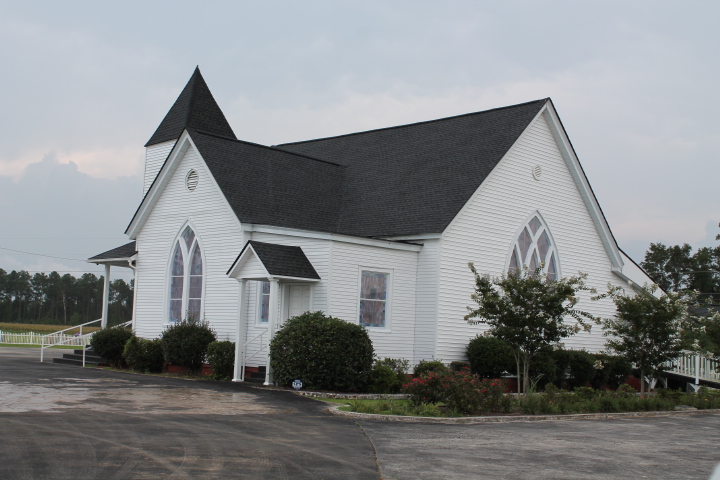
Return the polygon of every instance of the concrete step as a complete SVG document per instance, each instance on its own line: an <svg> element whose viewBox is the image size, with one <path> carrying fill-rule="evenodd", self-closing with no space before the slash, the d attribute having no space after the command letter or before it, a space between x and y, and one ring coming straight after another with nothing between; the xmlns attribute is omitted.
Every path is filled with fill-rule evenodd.
<svg viewBox="0 0 720 480"><path fill-rule="evenodd" d="M52 363L64 364L69 365L82 366L82 359L78 360L74 359L62 358L54 358ZM100 362L92 361L88 361L86 357L86 361L85 365L98 365L99 363Z"/></svg>
<svg viewBox="0 0 720 480"><path fill-rule="evenodd" d="M89 360L93 363L107 363L105 359L97 355L92 354L86 354L85 357L86 364ZM76 353L72 354L63 354L63 359L78 360L82 363L82 357L83 359L82 353Z"/></svg>

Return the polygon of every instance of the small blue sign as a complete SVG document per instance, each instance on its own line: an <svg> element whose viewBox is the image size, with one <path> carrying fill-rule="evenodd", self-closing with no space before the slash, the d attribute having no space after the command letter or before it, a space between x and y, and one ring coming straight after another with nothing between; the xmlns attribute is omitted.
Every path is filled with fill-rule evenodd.
<svg viewBox="0 0 720 480"><path fill-rule="evenodd" d="M299 390L302 389L303 385L302 381L298 379L297 379L292 382L292 386L295 390Z"/></svg>

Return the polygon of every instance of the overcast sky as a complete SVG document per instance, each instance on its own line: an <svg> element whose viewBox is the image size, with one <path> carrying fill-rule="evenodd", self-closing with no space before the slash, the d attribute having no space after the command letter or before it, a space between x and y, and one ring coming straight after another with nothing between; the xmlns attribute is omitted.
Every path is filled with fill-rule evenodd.
<svg viewBox="0 0 720 480"><path fill-rule="evenodd" d="M715 245L720 206L720 92L720 4L716 2L681 2L407 1L318 2L46 1L0 2L0 268L79 272L101 270L78 261L128 241L123 233L140 200L145 144L198 64L214 95L239 138L268 145L440 118L548 97L552 97L620 247L640 262L650 242L689 243L695 247ZM11 250L49 255L44 257Z"/></svg>

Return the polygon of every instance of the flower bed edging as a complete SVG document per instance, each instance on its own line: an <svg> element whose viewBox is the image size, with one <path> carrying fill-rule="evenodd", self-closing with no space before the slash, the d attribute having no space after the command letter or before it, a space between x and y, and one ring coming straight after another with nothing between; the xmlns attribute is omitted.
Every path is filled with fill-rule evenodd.
<svg viewBox="0 0 720 480"><path fill-rule="evenodd" d="M720 409L689 410L671 411L637 412L606 413L548 415L521 415L462 417L421 417L394 415L371 414L343 411L338 409L344 405L334 405L327 408L330 413L359 419L395 422L418 423L459 424L502 423L561 420L592 420L615 419L628 419L642 417L675 416L702 415L720 415Z"/></svg>
<svg viewBox="0 0 720 480"><path fill-rule="evenodd" d="M405 399L409 398L409 394L371 394L349 393L316 392L310 391L296 391L298 395L314 398L350 399L386 400L390 400Z"/></svg>

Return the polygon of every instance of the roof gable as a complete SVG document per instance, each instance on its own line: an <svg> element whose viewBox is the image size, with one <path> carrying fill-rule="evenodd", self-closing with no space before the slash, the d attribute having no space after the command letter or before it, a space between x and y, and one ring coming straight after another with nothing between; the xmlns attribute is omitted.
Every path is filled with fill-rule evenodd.
<svg viewBox="0 0 720 480"><path fill-rule="evenodd" d="M267 243L249 240L227 273L234 278L263 279L274 277L304 279L314 281L321 279L300 246L291 246Z"/></svg>
<svg viewBox="0 0 720 480"><path fill-rule="evenodd" d="M211 93L197 66L190 79L175 102L145 146L148 146L179 138L183 131L187 128L194 128L232 138L237 138Z"/></svg>

